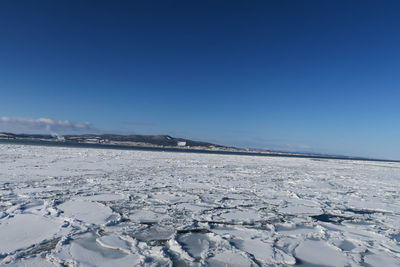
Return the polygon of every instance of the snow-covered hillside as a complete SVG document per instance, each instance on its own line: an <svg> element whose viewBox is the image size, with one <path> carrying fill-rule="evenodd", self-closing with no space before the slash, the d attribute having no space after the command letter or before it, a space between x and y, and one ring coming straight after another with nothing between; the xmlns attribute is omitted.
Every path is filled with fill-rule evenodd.
<svg viewBox="0 0 400 267"><path fill-rule="evenodd" d="M84 266L203 266L311 265L344 266L400 266L400 163L241 156L107 150L9 145L0 145L0 265L33 266L71 265Z"/></svg>

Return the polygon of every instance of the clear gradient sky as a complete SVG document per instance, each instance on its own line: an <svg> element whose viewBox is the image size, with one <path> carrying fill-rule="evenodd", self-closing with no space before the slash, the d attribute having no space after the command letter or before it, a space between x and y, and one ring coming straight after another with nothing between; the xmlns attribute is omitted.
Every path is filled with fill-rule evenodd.
<svg viewBox="0 0 400 267"><path fill-rule="evenodd" d="M103 132L151 134L164 134L239 146L400 159L400 1L335 1L284 1L20 1L0 1L0 114L3 118L0 130L13 130L13 120L23 124L24 120L29 121L26 131L38 117L77 122L89 122L91 130ZM14 131L22 130L19 124Z"/></svg>

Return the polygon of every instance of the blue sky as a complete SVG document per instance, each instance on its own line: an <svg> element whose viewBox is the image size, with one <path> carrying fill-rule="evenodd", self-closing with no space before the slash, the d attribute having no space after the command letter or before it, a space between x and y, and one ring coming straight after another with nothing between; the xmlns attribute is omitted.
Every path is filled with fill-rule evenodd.
<svg viewBox="0 0 400 267"><path fill-rule="evenodd" d="M69 121L56 129L62 133L77 131L77 127L68 127L76 123L85 123L84 131L150 134L165 134L239 146L400 159L400 1L276 1L0 1L0 130L29 131L41 131L42 124L34 126L38 118L48 118L56 122Z"/></svg>

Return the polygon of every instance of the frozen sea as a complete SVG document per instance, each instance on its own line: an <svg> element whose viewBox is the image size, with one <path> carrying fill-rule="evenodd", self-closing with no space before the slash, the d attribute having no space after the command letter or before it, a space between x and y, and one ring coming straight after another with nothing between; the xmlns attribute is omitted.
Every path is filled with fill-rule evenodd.
<svg viewBox="0 0 400 267"><path fill-rule="evenodd" d="M323 159L196 154L192 153L134 151L14 145L0 144L0 266L291 266L400 266L400 163Z"/></svg>

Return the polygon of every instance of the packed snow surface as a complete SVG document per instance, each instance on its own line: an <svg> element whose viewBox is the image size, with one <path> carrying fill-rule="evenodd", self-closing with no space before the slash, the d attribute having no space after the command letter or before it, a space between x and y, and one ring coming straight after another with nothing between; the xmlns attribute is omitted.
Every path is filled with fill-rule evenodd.
<svg viewBox="0 0 400 267"><path fill-rule="evenodd" d="M14 145L0 145L0 266L11 266L291 266L400 266L400 163L343 160L198 154L49 147Z"/></svg>

